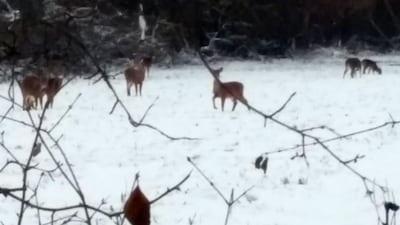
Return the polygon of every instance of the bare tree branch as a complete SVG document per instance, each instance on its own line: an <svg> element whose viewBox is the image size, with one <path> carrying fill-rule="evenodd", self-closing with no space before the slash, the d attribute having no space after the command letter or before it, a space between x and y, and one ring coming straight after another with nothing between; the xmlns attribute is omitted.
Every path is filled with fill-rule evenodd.
<svg viewBox="0 0 400 225"><path fill-rule="evenodd" d="M197 170L208 183L217 193L224 201L227 206L227 213L226 213L224 225L228 225L229 218L231 214L233 206L243 197L252 189L255 187L253 186L252 186L246 190L236 198L234 196L234 189L231 190L229 201L215 185L207 175L196 165L190 157L187 157L188 162Z"/></svg>
<svg viewBox="0 0 400 225"><path fill-rule="evenodd" d="M50 134L60 123L70 111L81 96L83 94L79 93L77 97L74 100L68 107L67 109L59 119L53 126L53 127L49 129Z"/></svg>

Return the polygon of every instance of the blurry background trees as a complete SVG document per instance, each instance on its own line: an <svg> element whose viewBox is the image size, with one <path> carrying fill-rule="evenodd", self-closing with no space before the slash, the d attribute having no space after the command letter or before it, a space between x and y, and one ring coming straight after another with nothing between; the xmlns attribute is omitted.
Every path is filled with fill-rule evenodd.
<svg viewBox="0 0 400 225"><path fill-rule="evenodd" d="M66 0L0 0L0 55L1 63L8 62L12 59L27 60L32 64L40 64L54 58L63 59L66 63L76 66L85 66L85 58L66 32L81 40L99 60L106 63L120 59L132 57L132 54L152 54L156 56L156 61L165 61L174 62L183 52L188 53L200 47L209 54L217 54L225 56L253 57L261 55L276 57L286 57L290 51L314 49L323 46L343 47L353 51L363 50L388 51L400 48L400 1L396 0L187 0ZM143 4L144 14L148 25L146 41L139 42L140 33L138 25L139 3Z"/></svg>

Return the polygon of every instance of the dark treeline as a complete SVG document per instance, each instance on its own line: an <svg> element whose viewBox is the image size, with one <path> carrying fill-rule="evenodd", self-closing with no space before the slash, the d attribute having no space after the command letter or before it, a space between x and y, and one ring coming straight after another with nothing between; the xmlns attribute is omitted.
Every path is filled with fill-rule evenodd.
<svg viewBox="0 0 400 225"><path fill-rule="evenodd" d="M23 59L29 58L33 61L55 57L61 57L75 66L85 63L81 53L64 31L82 40L98 59L106 61L113 59L132 57L132 53L148 53L157 56L158 60L172 59L183 51L194 50L200 47L207 53L228 56L253 57L259 55L278 57L286 56L289 51L313 49L322 46L333 46L346 48L353 51L367 49L379 51L393 50L400 48L400 1L395 0L189 0L73 0L2 0L0 6L0 56L3 61L12 58ZM143 6L143 11L148 27L145 41L139 42L140 33L138 24L139 6L140 2Z"/></svg>

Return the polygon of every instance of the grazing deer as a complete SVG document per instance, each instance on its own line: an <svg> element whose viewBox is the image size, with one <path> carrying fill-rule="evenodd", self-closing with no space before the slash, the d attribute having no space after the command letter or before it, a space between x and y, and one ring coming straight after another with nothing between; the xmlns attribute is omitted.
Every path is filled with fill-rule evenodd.
<svg viewBox="0 0 400 225"><path fill-rule="evenodd" d="M25 77L20 85L22 93L23 99L23 109L26 110L30 110L33 106L33 108L37 109L38 101L39 99L41 107L43 107L42 100L42 98L45 93L47 86L47 78L41 78L37 76L31 75L26 77Z"/></svg>
<svg viewBox="0 0 400 225"><path fill-rule="evenodd" d="M133 84L135 85L135 91L137 97L138 91L139 91L141 97L142 94L142 88L143 82L145 78L145 73L146 69L143 58L138 63L129 67L125 70L125 76L127 84L127 95L130 96L130 89Z"/></svg>
<svg viewBox="0 0 400 225"><path fill-rule="evenodd" d="M245 99L243 95L243 91L244 87L242 83L236 81L228 82L222 82L219 80L220 76L220 72L221 73L223 69L222 67L218 69L212 69L208 64L203 57L201 53L199 53L200 57L204 64L213 76L214 77L213 86L213 105L214 109L218 109L215 105L215 99L217 98L221 98L221 110L224 111L225 100L228 98L232 99L233 103L232 111L234 111L238 101L242 102L244 104L248 105L247 100ZM250 107L248 106L249 111Z"/></svg>
<svg viewBox="0 0 400 225"><path fill-rule="evenodd" d="M378 73L380 76L382 72L382 71L380 67L377 64L377 62L369 59L363 59L361 63L362 63L363 70L363 74L367 73L366 72L370 73L372 71L374 74L375 72Z"/></svg>
<svg viewBox="0 0 400 225"><path fill-rule="evenodd" d="M345 62L345 70L343 75L343 79L348 71L350 70L350 74L351 78L354 78L357 71L359 71L359 72L361 76L361 61L357 58L348 58Z"/></svg>

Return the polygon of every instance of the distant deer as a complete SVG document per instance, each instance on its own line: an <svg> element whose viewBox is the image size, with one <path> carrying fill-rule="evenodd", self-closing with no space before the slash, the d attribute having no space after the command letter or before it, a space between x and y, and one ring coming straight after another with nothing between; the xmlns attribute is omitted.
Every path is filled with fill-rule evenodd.
<svg viewBox="0 0 400 225"><path fill-rule="evenodd" d="M20 85L22 93L23 99L23 109L26 110L30 110L33 106L33 108L37 109L38 101L39 100L41 107L43 107L42 100L42 98L45 93L47 86L47 79L38 77L38 76L31 75L26 77L25 77Z"/></svg>
<svg viewBox="0 0 400 225"><path fill-rule="evenodd" d="M223 69L222 67L218 69L212 69L208 64L203 57L201 53L199 53L200 57L204 64L213 76L214 77L213 88L213 105L214 109L218 109L215 105L215 99L217 98L221 98L221 110L224 111L225 100L228 98L232 99L233 103L232 111L234 111L238 101L242 102L244 104L248 105L247 101L244 97L243 95L243 91L244 87L242 83L236 81L228 82L222 82L219 80L220 76L220 72L221 73ZM250 106L249 109L250 111Z"/></svg>
<svg viewBox="0 0 400 225"><path fill-rule="evenodd" d="M343 78L344 78L346 74L350 69L350 74L351 78L354 78L357 71L361 74L361 61L357 58L348 58L345 62L345 72L344 70Z"/></svg>
<svg viewBox="0 0 400 225"><path fill-rule="evenodd" d="M149 71L152 64L153 58L152 60L152 56L144 56L140 59L143 60L143 64L146 69L147 75L149 78Z"/></svg>
<svg viewBox="0 0 400 225"><path fill-rule="evenodd" d="M363 59L361 63L362 63L363 70L363 74L367 73L366 72L370 73L372 71L374 73L378 73L380 75L382 74L382 70L381 69L377 64L377 62L369 59Z"/></svg>
<svg viewBox="0 0 400 225"><path fill-rule="evenodd" d="M47 62L47 65L42 68L41 69L40 73L43 77L47 77L45 81L46 83L46 87L44 91L44 93L39 99L41 102L44 95L45 94L47 97L48 107L51 108L53 107L54 98L61 88L62 86L62 77L65 73L65 67L62 61L58 60L51 60Z"/></svg>
<svg viewBox="0 0 400 225"><path fill-rule="evenodd" d="M139 62L129 67L125 70L125 76L127 84L127 95L130 96L130 89L133 84L135 85L135 91L137 97L138 91L139 91L141 97L142 94L142 87L145 76L146 67L144 61L143 57Z"/></svg>
<svg viewBox="0 0 400 225"><path fill-rule="evenodd" d="M54 98L62 86L62 79L58 77L52 77L47 79L47 85L45 89L45 93L47 96L47 101L49 105L48 105L51 109L53 106Z"/></svg>

